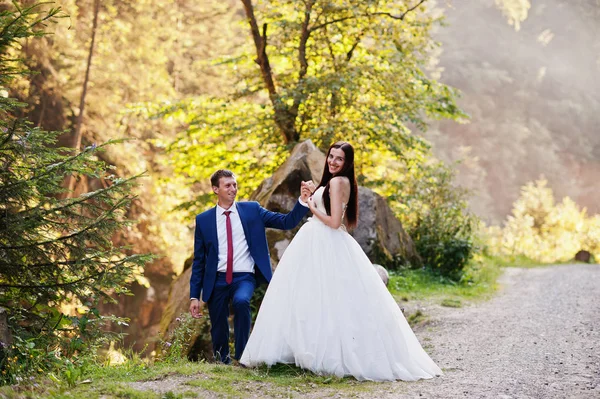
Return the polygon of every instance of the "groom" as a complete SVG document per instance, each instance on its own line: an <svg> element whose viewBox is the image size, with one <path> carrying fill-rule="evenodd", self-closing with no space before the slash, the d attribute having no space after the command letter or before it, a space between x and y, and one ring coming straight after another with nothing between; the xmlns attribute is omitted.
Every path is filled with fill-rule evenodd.
<svg viewBox="0 0 600 399"><path fill-rule="evenodd" d="M211 322L211 335L215 358L227 364L231 362L228 343L229 337L229 325L228 321L230 302L234 313L235 358L240 359L249 337L251 322L250 301L257 282L269 282L272 276L271 266L265 228L288 230L296 227L309 209L306 203L314 188L313 182L301 182L301 196L291 212L284 214L268 211L256 202L236 202L237 184L235 175L230 170L218 170L211 177L212 188L218 199L216 206L196 216L194 250L194 257L190 282L190 313L195 318L200 318L206 302Z"/></svg>

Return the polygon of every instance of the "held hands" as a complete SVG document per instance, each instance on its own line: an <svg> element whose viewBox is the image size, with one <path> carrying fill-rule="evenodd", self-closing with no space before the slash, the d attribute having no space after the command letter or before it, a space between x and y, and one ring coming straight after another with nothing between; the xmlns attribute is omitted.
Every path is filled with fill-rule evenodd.
<svg viewBox="0 0 600 399"><path fill-rule="evenodd" d="M202 302L197 299L193 299L190 301L190 305L189 310L192 317L198 319L203 317L202 311L203 311L204 306L204 302Z"/></svg>
<svg viewBox="0 0 600 399"><path fill-rule="evenodd" d="M308 181L302 181L301 184L301 198L303 202L308 203L309 199L314 191L315 190L315 186L313 182L310 180Z"/></svg>
<svg viewBox="0 0 600 399"><path fill-rule="evenodd" d="M309 197L307 203L311 212L314 214L315 213L316 205L315 205L313 197L311 197L313 196Z"/></svg>

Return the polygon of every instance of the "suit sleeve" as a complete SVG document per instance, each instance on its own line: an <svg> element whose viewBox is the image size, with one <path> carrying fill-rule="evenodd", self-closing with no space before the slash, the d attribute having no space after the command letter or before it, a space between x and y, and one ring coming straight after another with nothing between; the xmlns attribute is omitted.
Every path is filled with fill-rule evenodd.
<svg viewBox="0 0 600 399"><path fill-rule="evenodd" d="M284 214L276 212L272 212L260 206L260 215L265 227L274 228L282 230L290 230L297 226L308 211L308 208L300 204L300 202L297 202L291 212Z"/></svg>
<svg viewBox="0 0 600 399"><path fill-rule="evenodd" d="M206 263L206 251L204 239L200 227L200 218L198 214L196 218L196 222L194 238L194 257L192 265L192 272L190 280L190 298L200 298Z"/></svg>

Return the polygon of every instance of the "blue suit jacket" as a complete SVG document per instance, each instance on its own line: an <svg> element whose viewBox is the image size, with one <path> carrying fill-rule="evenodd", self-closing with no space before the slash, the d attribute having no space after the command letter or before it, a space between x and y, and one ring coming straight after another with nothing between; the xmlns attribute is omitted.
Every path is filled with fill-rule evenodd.
<svg viewBox="0 0 600 399"><path fill-rule="evenodd" d="M298 202L290 213L284 214L269 211L261 206L258 202L236 202L237 208L251 255L255 263L255 273L259 282L263 281L268 283L272 276L271 264L265 228L274 228L284 230L290 230L297 226L309 209ZM215 283L218 264L218 253L219 245L217 236L216 213L216 206L196 216L195 238L194 245L194 257L190 282L190 298L199 298L202 291L202 301L207 302L210 298Z"/></svg>

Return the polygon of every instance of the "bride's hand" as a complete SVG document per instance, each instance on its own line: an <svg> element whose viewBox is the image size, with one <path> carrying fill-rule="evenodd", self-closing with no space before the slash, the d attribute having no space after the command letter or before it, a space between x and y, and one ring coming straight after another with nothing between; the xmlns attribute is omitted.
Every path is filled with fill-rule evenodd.
<svg viewBox="0 0 600 399"><path fill-rule="evenodd" d="M307 203L309 207L310 211L314 213L315 208L316 210L316 205L315 205L313 196L311 195L308 199Z"/></svg>

